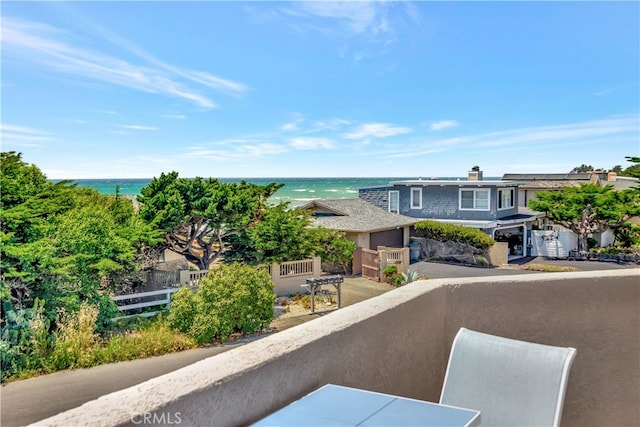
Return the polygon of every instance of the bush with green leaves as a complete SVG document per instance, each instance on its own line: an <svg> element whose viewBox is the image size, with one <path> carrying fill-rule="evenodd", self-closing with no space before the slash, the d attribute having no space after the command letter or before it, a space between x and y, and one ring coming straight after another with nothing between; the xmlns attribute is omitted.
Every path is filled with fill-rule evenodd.
<svg viewBox="0 0 640 427"><path fill-rule="evenodd" d="M403 285L403 275L399 272L398 267L394 264L390 264L385 267L382 272L385 282L397 287Z"/></svg>
<svg viewBox="0 0 640 427"><path fill-rule="evenodd" d="M616 244L625 248L631 248L629 247L640 245L640 226L633 224L630 222L625 222L620 226L614 229L615 237L615 242Z"/></svg>
<svg viewBox="0 0 640 427"><path fill-rule="evenodd" d="M38 373L46 363L46 359L53 343L52 338L48 332L49 323L43 314L44 301L36 299L33 308L14 310L8 302L4 302L5 320L2 326L2 332L0 338L0 358L2 369L2 380L23 372L31 372Z"/></svg>
<svg viewBox="0 0 640 427"><path fill-rule="evenodd" d="M468 227L428 220L415 223L415 231L419 236L443 242L450 241L467 244L476 248L484 250L492 246L495 242L491 237L480 230Z"/></svg>
<svg viewBox="0 0 640 427"><path fill-rule="evenodd" d="M266 270L241 264L235 263L228 265L221 265L211 271L201 279L197 291L181 290L173 295L171 307L167 319L172 327L188 335L200 344L226 340L233 332L250 333L265 329L273 320L275 295L271 278Z"/></svg>
<svg viewBox="0 0 640 427"><path fill-rule="evenodd" d="M345 275L351 268L353 259L353 255L356 248L356 244L346 239L346 233L341 231L322 227L308 229L309 235L309 239L312 241L315 255L320 256L323 263L331 264L339 267Z"/></svg>

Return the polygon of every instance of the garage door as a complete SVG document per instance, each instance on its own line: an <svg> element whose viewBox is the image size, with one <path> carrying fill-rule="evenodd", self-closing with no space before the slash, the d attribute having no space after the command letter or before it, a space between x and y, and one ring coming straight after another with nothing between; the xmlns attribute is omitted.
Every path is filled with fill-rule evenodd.
<svg viewBox="0 0 640 427"><path fill-rule="evenodd" d="M377 246L383 246L400 248L403 247L403 229L394 229L385 231L370 233L370 248L368 249L377 250Z"/></svg>

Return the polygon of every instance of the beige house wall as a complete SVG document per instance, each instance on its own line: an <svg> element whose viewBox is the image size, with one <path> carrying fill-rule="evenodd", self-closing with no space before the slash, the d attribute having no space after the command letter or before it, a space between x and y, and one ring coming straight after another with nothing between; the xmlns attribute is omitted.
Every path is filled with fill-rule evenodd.
<svg viewBox="0 0 640 427"><path fill-rule="evenodd" d="M351 241L355 243L357 247L361 247L368 248L370 243L370 235L367 231L367 233L346 233L346 238Z"/></svg>
<svg viewBox="0 0 640 427"><path fill-rule="evenodd" d="M489 263L493 266L498 266L508 264L508 242L495 242L486 252Z"/></svg>
<svg viewBox="0 0 640 427"><path fill-rule="evenodd" d="M347 307L307 323L261 339L133 387L106 396L41 422L36 425L100 425L105 426L136 425L132 416L148 413L166 417L180 413L181 425L248 425L328 382L432 401L438 401L453 337L461 327L539 343L577 348L577 356L571 369L562 422L562 426L640 426L640 269L625 270L567 273L539 273L526 275L418 281L358 304Z"/></svg>

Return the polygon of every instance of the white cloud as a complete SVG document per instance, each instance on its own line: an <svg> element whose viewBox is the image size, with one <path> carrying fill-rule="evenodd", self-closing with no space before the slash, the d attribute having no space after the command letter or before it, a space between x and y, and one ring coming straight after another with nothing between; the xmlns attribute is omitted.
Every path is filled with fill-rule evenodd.
<svg viewBox="0 0 640 427"><path fill-rule="evenodd" d="M551 145L589 138L633 132L637 135L640 130L640 121L638 115L622 117L567 124L536 127L494 132L478 135L473 137L481 147L493 147L510 145L533 144L547 143Z"/></svg>
<svg viewBox="0 0 640 427"><path fill-rule="evenodd" d="M637 140L640 134L640 118L636 115L567 124L513 129L494 132L460 136L439 140L426 140L393 148L393 150L371 152L367 154L389 158L416 157L443 151L467 149L495 153L503 151L518 151L527 150L538 153L553 155L553 150L562 147L574 147L578 150L588 144L601 144L614 137L616 141ZM486 147L492 147L489 152Z"/></svg>
<svg viewBox="0 0 640 427"><path fill-rule="evenodd" d="M358 139L370 137L381 138L400 135L410 133L411 129L407 127L397 126L384 123L370 123L361 125L357 130L341 135L345 138L350 139Z"/></svg>
<svg viewBox="0 0 640 427"><path fill-rule="evenodd" d="M293 122L289 122L280 127L282 131L288 131L286 132L292 131L297 129L297 123Z"/></svg>
<svg viewBox="0 0 640 427"><path fill-rule="evenodd" d="M186 119L187 117L186 115L182 114L174 114L172 115L165 115L161 116L164 118L173 119Z"/></svg>
<svg viewBox="0 0 640 427"><path fill-rule="evenodd" d="M52 138L42 131L28 127L6 124L2 124L0 127L0 140L2 140L3 146L12 145L18 147L40 147L42 142L52 141Z"/></svg>
<svg viewBox="0 0 640 427"><path fill-rule="evenodd" d="M385 12L386 7L383 3L363 1L307 1L295 3L295 12L299 15L313 16L323 18L331 19L339 21L344 29L352 34L372 33L375 34L382 32L389 31L389 28Z"/></svg>
<svg viewBox="0 0 640 427"><path fill-rule="evenodd" d="M146 126L138 125L123 125L122 127L129 129L137 130L150 131L157 130L157 128L155 127Z"/></svg>
<svg viewBox="0 0 640 427"><path fill-rule="evenodd" d="M299 138L293 138L289 140L289 143L292 148L300 150L313 150L322 148L327 149L331 149L335 147L335 143L331 140L327 138L297 137Z"/></svg>
<svg viewBox="0 0 640 427"><path fill-rule="evenodd" d="M261 143L257 144L251 144L253 145L246 144L239 147L240 152L247 156L251 157L255 157L267 155L271 155L280 154L288 151L288 149L282 145L270 143Z"/></svg>
<svg viewBox="0 0 640 427"><path fill-rule="evenodd" d="M280 130L287 132L290 132L298 129L299 125L304 121L304 116L300 113L295 112L297 113L293 113L293 117L291 121L287 123L286 123L280 127Z"/></svg>
<svg viewBox="0 0 640 427"><path fill-rule="evenodd" d="M280 154L289 151L287 147L277 144L266 142L252 142L246 139L236 139L232 140L225 140L211 144L193 146L188 148L186 152L179 156L180 158L193 159L228 160L235 160ZM209 148L212 146L225 146L225 149L213 148Z"/></svg>
<svg viewBox="0 0 640 427"><path fill-rule="evenodd" d="M603 96L609 95L611 93L618 91L619 87L615 86L614 87L610 87L599 91L593 94L593 95L598 97Z"/></svg>
<svg viewBox="0 0 640 427"><path fill-rule="evenodd" d="M140 91L185 99L207 109L216 107L215 103L208 97L192 87L188 83L196 83L207 88L234 95L242 94L248 89L245 85L215 76L205 72L186 70L163 62L126 41L103 29L102 33L107 35L109 40L142 58L149 65L138 65L85 47L75 46L68 41L70 34L52 26L10 18L2 17L3 56L43 66L49 70L131 88Z"/></svg>
<svg viewBox="0 0 640 427"><path fill-rule="evenodd" d="M411 22L415 23L420 22L416 9L406 2L368 1L361 0L357 1L305 1L295 2L271 12L268 16L262 15L263 19L279 19L286 20L287 24L297 32L302 33L309 31L318 32L326 37L340 41L339 53L343 56L349 53L356 61L385 53L388 47L398 40L397 28L406 26ZM256 14L254 10L249 12Z"/></svg>
<svg viewBox="0 0 640 427"><path fill-rule="evenodd" d="M313 123L312 131L336 130L343 126L347 125L351 123L349 120L338 118L328 119L330 120L321 121L317 121Z"/></svg>
<svg viewBox="0 0 640 427"><path fill-rule="evenodd" d="M444 121L440 121L432 123L428 128L432 131L438 131L443 130L449 128L456 127L460 124L455 120L442 120Z"/></svg>

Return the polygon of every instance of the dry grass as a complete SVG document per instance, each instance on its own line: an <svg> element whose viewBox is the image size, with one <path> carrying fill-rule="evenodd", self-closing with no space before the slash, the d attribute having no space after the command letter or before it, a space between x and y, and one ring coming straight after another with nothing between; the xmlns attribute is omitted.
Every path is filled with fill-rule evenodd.
<svg viewBox="0 0 640 427"><path fill-rule="evenodd" d="M520 267L524 270L536 271L547 272L571 272L580 271L576 267L566 266L560 266L544 264L530 264Z"/></svg>

